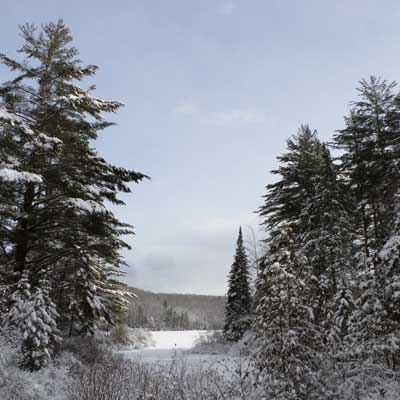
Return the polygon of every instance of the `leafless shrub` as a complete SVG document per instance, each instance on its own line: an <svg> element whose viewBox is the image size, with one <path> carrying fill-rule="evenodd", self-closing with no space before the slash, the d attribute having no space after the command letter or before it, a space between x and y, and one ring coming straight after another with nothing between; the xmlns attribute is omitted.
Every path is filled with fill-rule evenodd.
<svg viewBox="0 0 400 400"><path fill-rule="evenodd" d="M191 349L191 353L208 354L224 354L228 351L231 346L231 344L226 341L221 330L216 330L212 331L208 331L201 334L198 337L195 341L195 345L193 349Z"/></svg>
<svg viewBox="0 0 400 400"><path fill-rule="evenodd" d="M80 366L75 372L75 383L70 389L68 400L251 400L259 399L255 395L254 383L251 378L250 365L245 359L239 359L232 361L219 360L206 366L199 364L188 364L184 356L175 356L171 362L145 363L138 360L130 360L113 357L87 365Z"/></svg>

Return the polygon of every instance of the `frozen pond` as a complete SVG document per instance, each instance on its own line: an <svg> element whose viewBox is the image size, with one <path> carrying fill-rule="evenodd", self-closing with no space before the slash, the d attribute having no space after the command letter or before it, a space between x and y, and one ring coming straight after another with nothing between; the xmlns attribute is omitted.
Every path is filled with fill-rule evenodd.
<svg viewBox="0 0 400 400"><path fill-rule="evenodd" d="M128 358L140 360L146 362L167 362L179 358L183 358L186 363L195 366L203 366L207 367L232 358L219 354L199 354L193 353L189 350L194 347L196 341L200 335L208 333L206 331L192 330L190 331L151 331L153 342L151 346L141 349L124 350L119 352Z"/></svg>

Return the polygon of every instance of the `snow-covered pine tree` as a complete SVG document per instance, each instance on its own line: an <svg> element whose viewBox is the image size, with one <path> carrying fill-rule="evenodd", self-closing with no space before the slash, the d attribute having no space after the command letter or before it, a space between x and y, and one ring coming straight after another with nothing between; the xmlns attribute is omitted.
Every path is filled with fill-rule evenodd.
<svg viewBox="0 0 400 400"><path fill-rule="evenodd" d="M356 300L356 307L350 320L349 333L350 346L349 347L349 355L355 362L354 367L358 369L360 364L378 365L384 363L383 355L385 351L382 345L385 340L385 335L387 319L387 313L382 303L382 296L381 289L377 279L377 256L359 273L359 290L360 294Z"/></svg>
<svg viewBox="0 0 400 400"><path fill-rule="evenodd" d="M337 337L332 339L334 341L340 341L344 338L346 338L349 332L349 321L355 309L355 304L352 292L349 287L349 283L344 279L338 284L338 289L334 299L335 305L334 310L333 321L333 325L332 334Z"/></svg>
<svg viewBox="0 0 400 400"><path fill-rule="evenodd" d="M354 275L354 266L352 260L352 231L351 216L348 210L349 203L345 191L344 185L338 180L336 168L332 161L329 150L323 143L321 146L316 146L314 154L316 167L312 180L313 189L309 191L308 199L300 215L302 222L302 232L298 239L311 266L313 275L310 304L313 304L315 323L324 331L327 336L334 323L333 319L336 312L334 299L337 295L340 282L346 281L351 282Z"/></svg>
<svg viewBox="0 0 400 400"><path fill-rule="evenodd" d="M293 268L288 276L303 276L293 280L291 291L297 291L299 308L294 309L294 313L298 312L300 320L309 323L309 338L315 338L315 342L307 343L308 349L313 356L308 358L304 354L304 375L311 374L316 365L323 358L330 362L331 347L328 341L330 331L333 327L336 310L335 298L340 280L351 278L351 227L343 185L339 180L328 149L318 138L317 133L306 126L302 126L297 135L288 141L288 151L279 157L280 167L272 173L280 174L280 179L267 187L264 204L259 210L263 225L267 228L269 250L264 261L263 271L258 280L256 295L257 300L256 315L260 344L258 354L263 354L269 332L263 331L263 321L267 320L271 305L267 302L280 297L274 291L278 286L274 280L281 269ZM304 261L300 264L287 260L281 265L275 260L275 256L283 260L285 255L292 254L293 261L297 256ZM282 226L290 230L289 240L282 237ZM313 382L322 381L324 371L321 366L319 378ZM306 344L299 342L299 346L306 350ZM289 251L286 247L289 242L293 248ZM300 287L306 281L306 288Z"/></svg>
<svg viewBox="0 0 400 400"><path fill-rule="evenodd" d="M381 293L383 306L386 312L386 328L385 337L380 339L385 342L385 364L394 370L400 371L400 207L397 205L397 221L393 230L392 234L386 242L379 254L379 263L377 268L378 278L380 283L383 287Z"/></svg>
<svg viewBox="0 0 400 400"><path fill-rule="evenodd" d="M335 145L345 152L341 156L341 168L348 181L348 190L352 197L353 208L357 210L353 219L353 230L357 238L358 266L358 276L359 286L355 292L357 294L356 307L350 321L349 330L350 356L355 362L355 368L361 368L359 363L369 366L398 368L399 358L399 338L398 313L389 310L396 310L397 305L390 293L396 293L396 273L390 276L396 269L396 254L398 230L396 204L396 195L399 190L399 145L400 141L399 126L400 117L398 96L394 94L395 82L390 83L372 76L369 81L362 80L359 90L361 99L354 103L349 116L345 119L346 127L335 135Z"/></svg>
<svg viewBox="0 0 400 400"><path fill-rule="evenodd" d="M32 131L26 123L17 115L9 112L4 107L0 105L0 217L0 326L6 322L10 304L10 297L15 289L14 285L18 279L14 271L12 260L13 243L17 234L16 229L16 223L17 219L20 214L20 209L23 205L23 199L21 194L27 185L36 184L42 182L42 177L35 172L29 165L29 151L27 151L27 143L31 142ZM38 143L49 146L53 144L44 134L38 141Z"/></svg>
<svg viewBox="0 0 400 400"><path fill-rule="evenodd" d="M260 378L266 390L273 399L320 399L325 390L322 380L323 371L322 342L322 337L321 333L314 323L313 310L309 303L312 274L311 268L307 263L307 259L298 245L296 236L290 226L281 224L269 244L269 250L265 258L263 269L260 273L257 285L257 291L259 298L256 310L255 329L257 340L257 347L253 358L260 373Z"/></svg>
<svg viewBox="0 0 400 400"><path fill-rule="evenodd" d="M228 340L235 341L239 340L250 326L251 322L251 307L250 276L249 267L246 253L243 242L242 230L240 226L234 261L229 274L226 312L224 330L224 337Z"/></svg>
<svg viewBox="0 0 400 400"><path fill-rule="evenodd" d="M359 291L360 295L357 300L358 306L352 318L350 337L352 341L352 346L355 350L355 355L359 361L377 365L383 365L394 370L399 370L400 366L400 213L399 200L394 207L398 216L397 220L392 230L392 234L386 242L380 252L375 255L362 272Z"/></svg>
<svg viewBox="0 0 400 400"><path fill-rule="evenodd" d="M308 257L308 263L312 268L313 280L309 283L313 286L312 295L308 302L314 308L315 323L323 329L329 329L329 321L332 316L333 299L336 293L337 283L341 278L342 272L350 273L349 267L351 260L351 227L344 188L337 176L336 168L333 163L328 148L318 139L316 131L312 131L308 126L302 126L297 135L288 140L288 151L278 158L281 166L272 173L280 175L280 179L273 184L267 186L267 193L264 197L264 204L259 210L262 222L271 237L280 230L275 228L284 223L290 225L298 243L303 249L304 254Z"/></svg>
<svg viewBox="0 0 400 400"><path fill-rule="evenodd" d="M340 364L344 361L346 363L350 359L348 351L349 344L352 345L349 341L349 334L352 328L352 319L357 307L354 300L351 281L350 281L343 276L341 281L339 283L333 301L333 305L331 311L332 315L329 319L329 323L327 333L327 342L329 346L329 352L336 364L336 367L341 370L343 376L343 370L346 369L345 364Z"/></svg>
<svg viewBox="0 0 400 400"><path fill-rule="evenodd" d="M274 228L285 221L289 223L295 235L300 234L306 227L300 217L304 208L308 203L310 197L314 196L314 179L316 172L320 166L321 161L320 154L322 144L318 139L316 131L311 130L308 124L300 127L296 135L287 140L287 152L277 158L280 164L278 169L271 171L272 174L280 176L278 181L272 184L266 186L267 193L263 197L265 202L258 210L264 228L271 234L279 231Z"/></svg>
<svg viewBox="0 0 400 400"><path fill-rule="evenodd" d="M356 211L354 231L357 235L360 252L360 263L369 258L379 251L388 235L392 213L393 197L393 182L399 183L398 178L393 179L393 157L390 156L392 144L399 141L399 112L396 113L394 88L396 84L372 76L369 81L362 80L358 89L360 100L354 103L349 116L345 117L346 127L335 134L334 139L335 146L343 151L341 158L341 168L349 183L348 187L353 199L353 207Z"/></svg>
<svg viewBox="0 0 400 400"><path fill-rule="evenodd" d="M63 332L81 332L92 329L96 319L105 318L111 321L113 312L122 306L120 282L116 283L113 274L120 273L119 267L124 263L119 250L129 247L120 237L132 231L130 226L119 221L105 206L107 201L118 205L123 203L117 196L119 192L130 192L129 183L142 181L145 175L112 165L99 156L91 144L102 130L113 124L104 119L103 114L117 111L123 104L112 101L104 101L92 96L94 85L85 90L76 83L96 73L97 66L81 66L76 48L69 46L72 39L68 28L60 21L45 25L38 35L34 26L26 25L21 28L24 44L20 52L26 58L20 62L1 54L0 60L13 71L18 73L15 79L0 86L2 117L0 123L1 158L0 165L0 182L1 225L0 242L3 277L9 286L15 286L27 270L29 277L36 276L39 271L45 270L52 290L50 294L60 316L59 325ZM38 282L31 281L31 292L35 293ZM76 297L72 298L70 292L77 286ZM86 280L79 281L77 277L81 271Z"/></svg>
<svg viewBox="0 0 400 400"><path fill-rule="evenodd" d="M28 277L27 272L24 272L12 297L13 303L8 316L9 324L17 328L22 339L20 366L32 371L37 370L47 365L51 358L51 354L55 344L60 341L59 333L57 327L58 314L55 306L50 297L50 288L47 279L43 277L39 279L33 292L32 286L29 282L33 279Z"/></svg>

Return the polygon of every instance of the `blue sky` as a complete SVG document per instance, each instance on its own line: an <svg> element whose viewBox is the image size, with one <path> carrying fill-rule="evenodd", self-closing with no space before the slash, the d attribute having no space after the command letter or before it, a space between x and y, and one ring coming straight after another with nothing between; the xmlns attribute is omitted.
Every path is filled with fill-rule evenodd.
<svg viewBox="0 0 400 400"><path fill-rule="evenodd" d="M225 294L226 278L232 259L239 224L257 227L258 221L254 212L260 204L265 185L273 180L268 171L276 166L275 157L284 150L286 138L294 133L302 123L308 123L320 132L321 139L329 139L335 129L341 128L349 102L356 98L355 88L359 80L373 74L392 80L398 80L400 60L400 5L399 1L345 0L326 1L268 0L199 1L106 0L2 0L0 20L0 51L13 56L21 43L16 26L26 22L39 24L63 18L71 30L83 61L101 67L95 80L98 96L124 102L127 106L111 119L119 124L107 130L96 145L100 153L114 163L150 174L152 181L135 186L133 195L123 196L128 205L115 211L122 220L134 224L137 234L128 240L135 249L125 255L130 265L127 280L133 285L157 291ZM0 80L10 77L1 66Z"/></svg>

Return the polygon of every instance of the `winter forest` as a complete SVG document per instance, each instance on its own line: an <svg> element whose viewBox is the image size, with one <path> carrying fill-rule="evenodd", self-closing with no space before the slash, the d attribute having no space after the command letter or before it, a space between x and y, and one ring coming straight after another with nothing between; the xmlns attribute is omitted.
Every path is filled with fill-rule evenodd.
<svg viewBox="0 0 400 400"><path fill-rule="evenodd" d="M157 177L115 165L100 156L95 144L114 124L123 103L96 97L96 65L84 64L68 25L61 20L38 27L27 23L20 27L22 45L16 58L0 53L0 61L13 77L0 84L0 399L5 400L309 400L398 400L400 396L400 94L397 84L374 75L354 83L355 92L342 122L326 141L321 139L315 127L304 124L280 140L287 148L277 158L272 180L258 183L265 192L254 212L258 219L257 236L250 247L246 226L237 224L237 241L231 243L232 257L225 296L160 293L132 288L124 280L127 251L132 247L126 238L134 233L135 220L120 220L116 210L133 200L131 194Z"/></svg>

